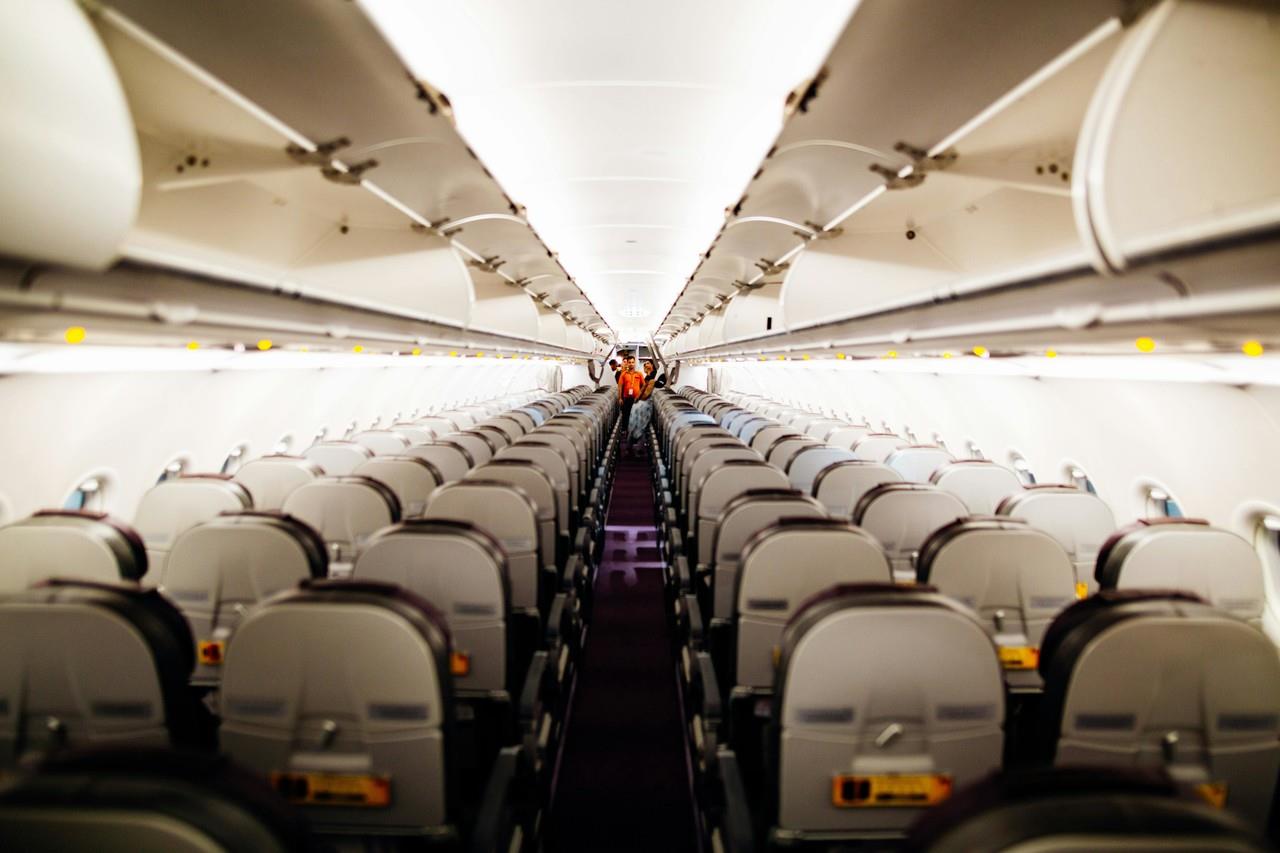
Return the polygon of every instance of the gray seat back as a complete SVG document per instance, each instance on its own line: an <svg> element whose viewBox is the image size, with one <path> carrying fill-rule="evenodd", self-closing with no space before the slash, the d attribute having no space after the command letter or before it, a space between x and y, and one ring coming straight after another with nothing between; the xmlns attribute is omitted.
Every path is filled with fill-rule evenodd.
<svg viewBox="0 0 1280 853"><path fill-rule="evenodd" d="M354 433L350 439L353 443L359 444L367 449L376 456L385 455L397 455L403 452L411 443L408 437L394 429L375 429Z"/></svg>
<svg viewBox="0 0 1280 853"><path fill-rule="evenodd" d="M931 483L959 497L972 515L992 515L1006 498L1020 493L1024 486L1012 470L988 460L959 460L943 465L933 472L930 479Z"/></svg>
<svg viewBox="0 0 1280 853"><path fill-rule="evenodd" d="M431 431L435 439L447 433L456 431L459 427L456 422L446 417L437 415L420 418L415 421L415 424Z"/></svg>
<svg viewBox="0 0 1280 853"><path fill-rule="evenodd" d="M466 432L480 435L488 441L494 453L512 444L513 440L506 430L494 425L487 420L478 424Z"/></svg>
<svg viewBox="0 0 1280 853"><path fill-rule="evenodd" d="M495 691L509 691L512 685L508 667L508 619L510 608L510 586L505 559L500 546L492 537L467 522L438 519L418 519L387 528L378 533L359 557L352 573L355 579L397 585L432 603L447 623L452 638L454 659L460 657L466 664L454 670L454 687L459 692L477 691L486 694Z"/></svg>
<svg viewBox="0 0 1280 853"><path fill-rule="evenodd" d="M686 532L688 536L696 535L698 518L700 514L699 502L701 490L704 482L713 470L732 460L761 461L758 454L738 442L734 441L694 449L688 458L690 464L681 487L682 509L687 515L688 528Z"/></svg>
<svg viewBox="0 0 1280 853"><path fill-rule="evenodd" d="M828 833L828 838L879 837L904 830L934 803L1000 768L1003 739L1004 687L996 654L988 635L967 611L944 597L920 588L838 587L812 599L791 621L781 639L778 693L780 734L775 743L778 778L777 827L787 833Z"/></svg>
<svg viewBox="0 0 1280 853"><path fill-rule="evenodd" d="M328 563L324 541L309 526L295 518L276 512L249 511L220 516L190 529L179 536L171 551L162 593L178 607L189 624L196 646L196 666L191 679L195 685L216 685L219 681L226 648L242 617L259 602L302 581L326 576Z"/></svg>
<svg viewBox="0 0 1280 853"><path fill-rule="evenodd" d="M392 424L389 429L404 437L409 445L428 443L435 440L436 434L433 430L416 422L397 422Z"/></svg>
<svg viewBox="0 0 1280 853"><path fill-rule="evenodd" d="M237 482L220 475L185 475L158 483L144 494L135 515L133 525L146 544L149 571L139 581L145 586L153 587L163 585L165 565L170 547L181 533L222 513L252 508L252 500L247 490Z"/></svg>
<svg viewBox="0 0 1280 853"><path fill-rule="evenodd" d="M820 444L801 448L797 454L793 457L787 470L787 474L793 488L799 489L807 494L812 494L815 481L818 475L829 466L839 462L850 461L854 458L851 451Z"/></svg>
<svg viewBox="0 0 1280 853"><path fill-rule="evenodd" d="M857 459L884 463L895 451L908 445L907 440L893 434L868 432L859 438L850 448Z"/></svg>
<svg viewBox="0 0 1280 853"><path fill-rule="evenodd" d="M917 560L917 579L974 610L993 636L1009 686L1015 689L1038 689L1041 684L1037 670L1039 651L1046 629L1057 614L1076 601L1074 566L1056 539L1026 523L1005 518L972 518L956 521L935 531L926 541Z"/></svg>
<svg viewBox="0 0 1280 853"><path fill-rule="evenodd" d="M1260 628L1266 599L1262 565L1255 549L1245 540L1231 531L1210 526L1206 521L1186 519L1142 520L1117 532L1104 547L1098 558L1096 580L1103 589L1176 589L1191 592L1218 608Z"/></svg>
<svg viewBox="0 0 1280 853"><path fill-rule="evenodd" d="M0 594L17 592L54 577L66 577L108 583L140 580L147 572L147 553L141 537L131 528L105 515L68 510L47 510L0 528Z"/></svg>
<svg viewBox="0 0 1280 853"><path fill-rule="evenodd" d="M1109 506L1097 496L1071 486L1047 485L1027 488L1006 498L997 508L997 514L1022 519L1055 537L1071 556L1076 569L1077 583L1088 595L1097 590L1097 582L1094 576L1097 558L1102 547L1116 529L1115 518Z"/></svg>
<svg viewBox="0 0 1280 853"><path fill-rule="evenodd" d="M538 605L538 582L541 556L538 532L537 508L527 494L517 486L501 481L474 479L465 479L441 486L429 501L425 517L429 519L451 519L469 522L498 542L506 555L511 588L511 607L518 610L536 609Z"/></svg>
<svg viewBox="0 0 1280 853"><path fill-rule="evenodd" d="M583 426L566 423L550 423L538 430L536 435L528 435L528 440L549 445L557 449L568 465L570 477L570 504L572 509L577 510L580 504L580 494L585 493L588 483L587 473L590 465L591 455L589 435Z"/></svg>
<svg viewBox="0 0 1280 853"><path fill-rule="evenodd" d="M554 502L550 509L556 520L555 533L568 536L571 514L577 492L572 471L565 457L565 453L572 453L572 448L542 440L538 433L525 438L515 445L500 452L495 459L521 460L536 465L549 481L553 491Z"/></svg>
<svg viewBox="0 0 1280 853"><path fill-rule="evenodd" d="M1102 592L1067 609L1049 628L1042 647L1040 671L1045 681L1041 736L1057 766L1073 765L1162 767L1180 781L1218 794L1228 809L1265 828L1280 765L1280 661L1273 644L1261 631L1187 594L1119 590Z"/></svg>
<svg viewBox="0 0 1280 853"><path fill-rule="evenodd" d="M720 519L725 508L732 500L747 491L762 489L786 489L788 484L785 476L775 468L757 459L734 459L726 462L713 469L702 481L698 493L696 534L697 540L697 564L706 565L711 561Z"/></svg>
<svg viewBox="0 0 1280 853"><path fill-rule="evenodd" d="M457 431L443 435L440 440L452 442L464 448L472 459L473 465L483 464L491 459L494 453L494 448L490 441L481 435L470 431Z"/></svg>
<svg viewBox="0 0 1280 853"><path fill-rule="evenodd" d="M915 563L917 555L924 543L934 531L968 514L962 502L953 495L935 487L916 484L885 484L874 488L861 498L853 513L853 521L873 536L884 546L892 565L895 579L904 583L912 583L916 580Z"/></svg>
<svg viewBox="0 0 1280 853"><path fill-rule="evenodd" d="M376 457L364 463L355 470L354 475L368 477L382 482L394 492L400 504L403 519L421 517L431 493L444 482L443 477L433 465L420 457L407 455L386 455Z"/></svg>
<svg viewBox="0 0 1280 853"><path fill-rule="evenodd" d="M906 482L929 483L934 472L944 465L954 461L950 452L940 446L930 445L910 445L895 450L885 459L885 464L897 471Z"/></svg>
<svg viewBox="0 0 1280 853"><path fill-rule="evenodd" d="M519 458L504 458L500 457L471 471L464 480L488 480L508 483L520 489L534 505L538 524L538 539L541 564L545 567L554 567L556 563L556 537L563 522L567 536L567 521L562 522L557 497L550 478L544 469L534 462Z"/></svg>
<svg viewBox="0 0 1280 853"><path fill-rule="evenodd" d="M768 424L755 431L750 437L742 439L752 448L767 458L774 445L779 441L788 437L795 437L801 435L790 427L773 422L769 422Z"/></svg>
<svg viewBox="0 0 1280 853"><path fill-rule="evenodd" d="M233 479L247 489L256 509L269 510L280 509L288 495L295 489L325 474L321 465L303 457L284 455L270 455L248 461L235 472Z"/></svg>
<svg viewBox="0 0 1280 853"><path fill-rule="evenodd" d="M443 482L447 483L462 478L472 465L472 461L464 449L457 445L442 440L433 443L410 446L403 454L420 459L430 464L439 474Z"/></svg>
<svg viewBox="0 0 1280 853"><path fill-rule="evenodd" d="M785 518L754 535L743 550L735 598L737 617L735 683L763 689L774 685L774 650L789 619L806 599L836 584L892 582L889 563L883 549L872 537L847 522L824 519Z"/></svg>
<svg viewBox="0 0 1280 853"><path fill-rule="evenodd" d="M405 590L366 582L321 581L277 598L252 612L242 623L227 653L221 696L221 750L234 761L267 778L301 802L312 825L321 831L350 833L451 834L447 756L453 723L448 634L442 618L430 605ZM346 791L333 790L331 776L348 777ZM342 796L343 805L331 805L325 794Z"/></svg>
<svg viewBox="0 0 1280 853"><path fill-rule="evenodd" d="M355 469L374 456L373 452L363 445L352 441L322 441L314 444L303 452L304 457L320 466L328 476L344 476L353 473Z"/></svg>
<svg viewBox="0 0 1280 853"><path fill-rule="evenodd" d="M798 433L792 436L783 437L774 442L769 451L767 457L768 462L787 473L791 461L800 451L808 448L821 446L820 442L808 436Z"/></svg>
<svg viewBox="0 0 1280 853"><path fill-rule="evenodd" d="M871 489L883 484L901 482L901 476L893 469L881 463L858 460L852 460L834 463L822 469L814 478L812 492L832 517L850 517L859 500Z"/></svg>
<svg viewBox="0 0 1280 853"><path fill-rule="evenodd" d="M768 418L753 418L742 426L738 433L738 438L758 451L763 453L763 450L755 445L755 439L762 431L773 428L782 427L778 422ZM789 426L782 429L790 430Z"/></svg>
<svg viewBox="0 0 1280 853"><path fill-rule="evenodd" d="M845 425L832 430L823 440L828 445L852 450L857 443L871 432L870 428L864 425Z"/></svg>
<svg viewBox="0 0 1280 853"><path fill-rule="evenodd" d="M353 562L372 535L382 528L398 522L402 516L399 502L394 492L382 482L368 477L351 475L339 477L323 477L294 491L286 501L283 511L311 526L323 539L328 557L330 575L340 577L349 574Z"/></svg>
<svg viewBox="0 0 1280 853"><path fill-rule="evenodd" d="M824 518L825 514L821 506L812 498L789 488L775 489L750 489L736 496L725 505L712 543L713 595L713 618L727 619L732 618L742 552L748 541L758 532L774 525L783 518Z"/></svg>
<svg viewBox="0 0 1280 853"><path fill-rule="evenodd" d="M195 744L195 702L187 684L195 660L191 634L180 613L156 591L131 585L56 580L0 598L0 700L6 709L4 726L0 728L0 767L12 768L20 762L64 750L109 745L131 748Z"/></svg>

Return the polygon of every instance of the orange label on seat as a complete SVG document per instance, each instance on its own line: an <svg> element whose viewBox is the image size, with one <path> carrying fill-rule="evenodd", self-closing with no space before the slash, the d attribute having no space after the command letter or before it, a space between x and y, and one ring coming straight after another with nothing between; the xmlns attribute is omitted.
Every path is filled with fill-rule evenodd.
<svg viewBox="0 0 1280 853"><path fill-rule="evenodd" d="M450 666L451 674L457 677L463 677L468 675L470 671L470 653L455 651L450 654Z"/></svg>
<svg viewBox="0 0 1280 853"><path fill-rule="evenodd" d="M197 656L200 663L209 666L218 666L223 663L225 650L225 641L199 641L197 644Z"/></svg>
<svg viewBox="0 0 1280 853"><path fill-rule="evenodd" d="M390 805L390 776L334 774L319 772L272 772L269 777L272 785L284 798L296 804L363 807L386 807Z"/></svg>
<svg viewBox="0 0 1280 853"><path fill-rule="evenodd" d="M1076 599L1083 600L1088 597L1088 585L1082 582L1075 584L1075 589Z"/></svg>
<svg viewBox="0 0 1280 853"><path fill-rule="evenodd" d="M1226 782L1219 781L1195 785L1195 793L1211 806L1221 809L1226 807L1228 787Z"/></svg>
<svg viewBox="0 0 1280 853"><path fill-rule="evenodd" d="M838 775L832 778L832 804L842 808L890 807L921 807L934 805L948 798L951 794L953 785L951 777L945 774L888 774L870 776Z"/></svg>
<svg viewBox="0 0 1280 853"><path fill-rule="evenodd" d="M1003 668L1009 670L1031 670L1037 667L1039 654L1038 647L1020 647L1006 646L998 648L999 658Z"/></svg>

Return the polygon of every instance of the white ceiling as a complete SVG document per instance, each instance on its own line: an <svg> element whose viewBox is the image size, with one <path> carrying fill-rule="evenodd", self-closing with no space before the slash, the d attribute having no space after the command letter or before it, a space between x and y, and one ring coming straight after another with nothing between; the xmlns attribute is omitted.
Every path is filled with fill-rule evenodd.
<svg viewBox="0 0 1280 853"><path fill-rule="evenodd" d="M817 71L859 0L359 0L414 74L449 96L461 134L510 195L527 209L528 219L623 341L640 339L659 324L724 221L724 209L734 205L782 128L786 95Z"/></svg>

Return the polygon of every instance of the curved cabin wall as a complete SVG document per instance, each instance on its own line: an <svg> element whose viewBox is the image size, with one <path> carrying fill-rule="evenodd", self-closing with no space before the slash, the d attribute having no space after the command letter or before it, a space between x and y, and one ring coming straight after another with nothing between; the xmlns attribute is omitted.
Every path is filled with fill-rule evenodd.
<svg viewBox="0 0 1280 853"><path fill-rule="evenodd" d="M329 439L342 438L353 420L361 430L403 418L536 388L552 388L558 370L579 385L576 365L494 358L416 359L405 357L376 366L270 369L164 370L153 372L12 375L3 377L5 411L23 415L0 420L0 502L8 502L10 518L19 518L44 507L59 507L78 483L95 472L107 473L106 510L127 520L131 518L143 493L155 483L165 465L178 455L188 456L190 472L218 472L231 448L247 444L246 460L270 453L283 436L292 436L291 453L303 452L323 427Z"/></svg>
<svg viewBox="0 0 1280 853"><path fill-rule="evenodd" d="M1264 449L1280 446L1280 386L1247 386L1134 379L1071 378L994 375L983 361L972 373L909 371L910 364L872 368L863 364L837 368L780 363L729 364L685 370L680 382L704 387L715 373L721 395L733 391L752 394L858 422L864 417L877 426L886 421L900 435L907 426L924 443L937 432L957 458L968 457L967 443L974 441L986 457L1008 467L1012 450L1024 456L1040 483L1069 482L1065 466L1072 461L1084 469L1121 523L1146 514L1139 483L1154 481L1167 486L1188 516L1203 517L1223 526L1236 526L1240 508L1253 501L1280 507L1280 459Z"/></svg>

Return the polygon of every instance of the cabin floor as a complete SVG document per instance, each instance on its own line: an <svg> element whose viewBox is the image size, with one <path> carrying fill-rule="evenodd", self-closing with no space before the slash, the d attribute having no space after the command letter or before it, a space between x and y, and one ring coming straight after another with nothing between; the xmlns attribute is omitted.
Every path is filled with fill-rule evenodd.
<svg viewBox="0 0 1280 853"><path fill-rule="evenodd" d="M632 455L618 459L606 526L604 554L597 573L590 637L579 673L546 836L546 850L567 853L591 851L696 851L698 847L689 765L665 606L664 585L648 457Z"/></svg>

